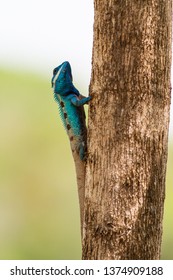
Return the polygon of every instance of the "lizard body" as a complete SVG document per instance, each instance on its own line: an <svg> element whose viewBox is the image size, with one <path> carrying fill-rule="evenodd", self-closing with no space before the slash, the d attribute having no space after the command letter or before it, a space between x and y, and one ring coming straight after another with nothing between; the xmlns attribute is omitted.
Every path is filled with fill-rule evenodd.
<svg viewBox="0 0 173 280"><path fill-rule="evenodd" d="M85 161L87 142L87 131L85 119L85 114L83 105L88 103L91 97L85 97L80 94L78 90L74 87L71 69L69 62L64 62L53 70L52 85L54 93L54 97L59 106L60 114L62 121L68 135L75 164L76 170L78 188L79 202L80 206L81 226L82 228L83 220L84 196L85 167Z"/></svg>

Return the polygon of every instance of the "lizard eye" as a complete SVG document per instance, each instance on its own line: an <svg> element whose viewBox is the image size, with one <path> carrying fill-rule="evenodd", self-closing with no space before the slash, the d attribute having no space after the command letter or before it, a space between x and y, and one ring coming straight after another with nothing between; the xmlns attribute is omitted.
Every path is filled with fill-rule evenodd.
<svg viewBox="0 0 173 280"><path fill-rule="evenodd" d="M57 71L55 68L53 71L53 75L54 75L58 72Z"/></svg>

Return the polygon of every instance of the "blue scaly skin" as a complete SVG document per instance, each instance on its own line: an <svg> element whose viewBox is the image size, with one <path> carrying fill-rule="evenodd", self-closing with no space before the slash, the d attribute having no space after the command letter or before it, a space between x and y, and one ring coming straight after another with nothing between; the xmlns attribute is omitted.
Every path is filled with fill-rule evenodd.
<svg viewBox="0 0 173 280"><path fill-rule="evenodd" d="M87 132L86 124L85 119L85 114L83 105L88 103L91 97L86 97L82 96L79 92L74 86L72 80L72 73L70 63L66 61L64 62L53 70L52 85L54 93L54 97L59 106L60 114L63 123L68 135L75 164L76 170L78 188L79 202L80 206L81 226L81 232L82 234L83 217L84 203L84 199L85 191L84 193L85 171L85 167Z"/></svg>
<svg viewBox="0 0 173 280"><path fill-rule="evenodd" d="M74 86L72 82L72 76L71 67L69 62L63 62L60 66L56 67L53 72L52 82L52 86L54 90L54 97L57 102L59 106L60 111L60 115L70 140L72 149L72 152L76 151L79 155L82 161L84 160L86 152L86 144L87 132L85 120L85 114L83 106L85 104L87 104L91 97L86 97L82 96L79 92Z"/></svg>

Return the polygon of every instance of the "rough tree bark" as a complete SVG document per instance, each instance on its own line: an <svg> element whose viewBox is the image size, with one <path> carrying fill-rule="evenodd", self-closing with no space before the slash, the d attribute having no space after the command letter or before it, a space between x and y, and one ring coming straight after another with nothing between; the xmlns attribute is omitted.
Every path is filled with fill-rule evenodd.
<svg viewBox="0 0 173 280"><path fill-rule="evenodd" d="M172 0L94 0L94 6L95 10L92 73L90 88L90 93L93 98L90 104L89 111L88 146L88 158L86 171L85 216L83 234L83 259L159 259L160 255L162 232L162 225L165 191L165 183L170 103L171 31L171 18Z"/></svg>

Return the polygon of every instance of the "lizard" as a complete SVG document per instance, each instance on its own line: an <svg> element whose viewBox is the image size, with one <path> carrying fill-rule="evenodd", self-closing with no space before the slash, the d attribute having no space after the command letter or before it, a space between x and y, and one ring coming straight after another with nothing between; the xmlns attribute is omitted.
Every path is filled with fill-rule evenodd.
<svg viewBox="0 0 173 280"><path fill-rule="evenodd" d="M80 94L73 84L73 79L71 67L69 62L65 61L60 65L53 70L53 76L51 81L55 100L58 104L61 118L66 131L70 141L70 144L75 165L77 181L80 210L81 234L82 236L82 231L84 208L84 199L85 193L84 189L85 175L85 166L87 150L87 130L85 118L84 104L88 104L92 97L86 97Z"/></svg>

